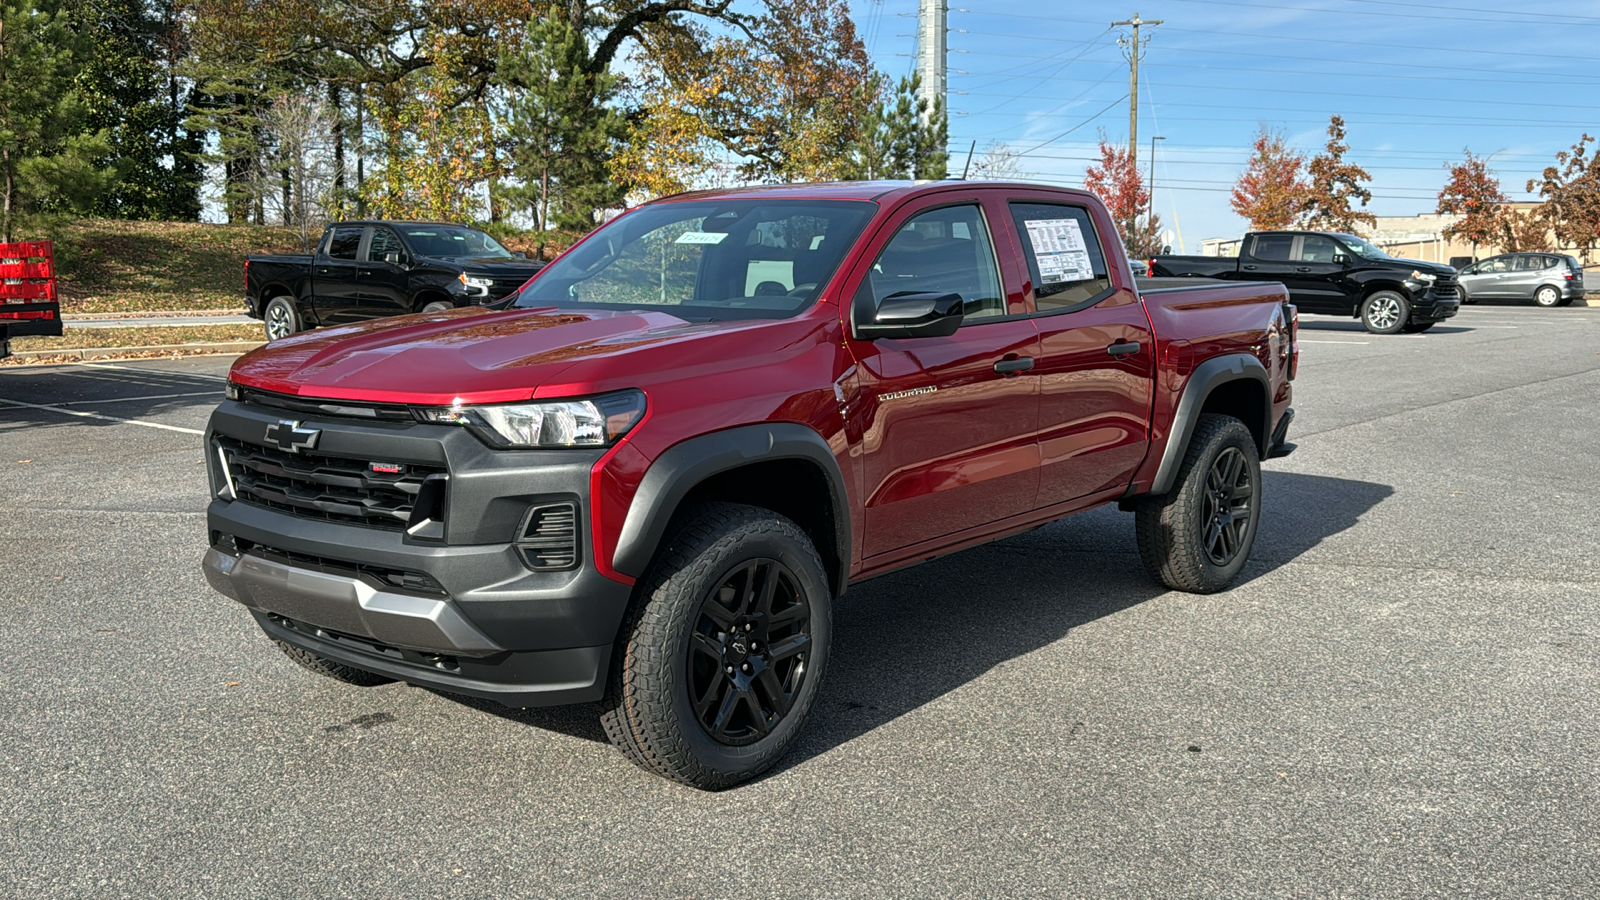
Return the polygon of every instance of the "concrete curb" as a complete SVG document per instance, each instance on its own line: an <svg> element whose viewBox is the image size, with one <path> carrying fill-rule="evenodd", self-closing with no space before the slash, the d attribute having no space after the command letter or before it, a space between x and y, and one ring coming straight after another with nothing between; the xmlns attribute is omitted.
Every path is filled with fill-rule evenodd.
<svg viewBox="0 0 1600 900"><path fill-rule="evenodd" d="M221 342L105 348L86 348L14 352L11 358L21 360L62 359L90 360L97 359L112 359L127 356L156 353L172 356L244 353L264 345L265 341Z"/></svg>
<svg viewBox="0 0 1600 900"><path fill-rule="evenodd" d="M239 308L204 310L169 310L95 313L62 313L62 321L69 322L76 320L85 320L89 321L130 318L164 318L209 317L247 315L247 310L244 306Z"/></svg>

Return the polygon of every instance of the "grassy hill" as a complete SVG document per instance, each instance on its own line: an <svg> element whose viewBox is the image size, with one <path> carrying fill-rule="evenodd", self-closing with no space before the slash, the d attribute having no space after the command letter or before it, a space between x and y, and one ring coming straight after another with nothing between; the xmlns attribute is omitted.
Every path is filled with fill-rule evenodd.
<svg viewBox="0 0 1600 900"><path fill-rule="evenodd" d="M252 226L170 222L137 222L110 220L80 220L56 225L49 236L54 242L62 310L69 313L217 309L243 309L243 259L251 253L300 253L299 237L286 229Z"/></svg>

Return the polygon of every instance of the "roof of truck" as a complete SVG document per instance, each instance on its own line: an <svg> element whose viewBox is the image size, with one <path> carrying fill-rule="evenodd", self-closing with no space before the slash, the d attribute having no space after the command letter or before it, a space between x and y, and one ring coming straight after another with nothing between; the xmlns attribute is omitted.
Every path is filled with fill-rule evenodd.
<svg viewBox="0 0 1600 900"><path fill-rule="evenodd" d="M1016 187L1030 191L1048 190L1054 192L1081 194L1078 190L1056 186L1010 182L945 180L933 181L882 180L878 181L850 181L749 186L686 192L661 198L653 202L676 202L715 199L754 199L758 198L863 201L898 200L910 195L960 188Z"/></svg>

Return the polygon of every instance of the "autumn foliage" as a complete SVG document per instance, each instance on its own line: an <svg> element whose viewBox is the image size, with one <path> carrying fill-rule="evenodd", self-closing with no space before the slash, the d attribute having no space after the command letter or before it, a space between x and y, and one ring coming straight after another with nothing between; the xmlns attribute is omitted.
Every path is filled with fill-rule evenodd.
<svg viewBox="0 0 1600 900"><path fill-rule="evenodd" d="M1499 182L1488 169L1486 161L1466 151L1466 160L1449 167L1449 180L1438 196L1437 213L1459 215L1459 219L1442 229L1442 235L1447 238L1468 240L1473 244L1475 254L1478 243L1491 243L1502 231L1503 205L1507 199L1500 187Z"/></svg>
<svg viewBox="0 0 1600 900"><path fill-rule="evenodd" d="M1544 200L1545 219L1563 245L1582 249L1586 257L1600 239L1600 153L1592 152L1593 137L1586 132L1573 147L1556 154L1557 165L1546 167L1540 179L1529 179L1526 190L1539 193Z"/></svg>
<svg viewBox="0 0 1600 900"><path fill-rule="evenodd" d="M1363 167L1344 161L1344 154L1350 149L1345 140L1345 124L1342 117L1335 115L1330 118L1327 143L1323 152L1313 157L1307 165L1309 184L1303 195L1301 210L1302 222L1308 229L1359 234L1358 226L1376 227L1376 218L1363 209L1372 200L1372 194L1364 185L1372 179ZM1351 203L1358 200L1362 209L1356 209Z"/></svg>
<svg viewBox="0 0 1600 900"><path fill-rule="evenodd" d="M1249 166L1234 187L1230 200L1231 209L1248 221L1251 230L1261 231L1286 229L1293 225L1300 211L1308 185L1302 175L1305 158L1303 154L1288 148L1283 135L1263 128L1256 137Z"/></svg>

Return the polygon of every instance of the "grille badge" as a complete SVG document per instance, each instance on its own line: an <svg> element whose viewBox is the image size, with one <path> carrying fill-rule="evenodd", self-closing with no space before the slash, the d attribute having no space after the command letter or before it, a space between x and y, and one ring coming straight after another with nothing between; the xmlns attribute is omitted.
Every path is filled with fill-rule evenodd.
<svg viewBox="0 0 1600 900"><path fill-rule="evenodd" d="M283 450L298 453L303 450L315 449L321 433L319 429L302 429L298 420L281 420L267 426L264 437L265 441L278 447Z"/></svg>
<svg viewBox="0 0 1600 900"><path fill-rule="evenodd" d="M368 470L374 473L396 475L404 473L404 466L400 464L379 462L371 462Z"/></svg>

